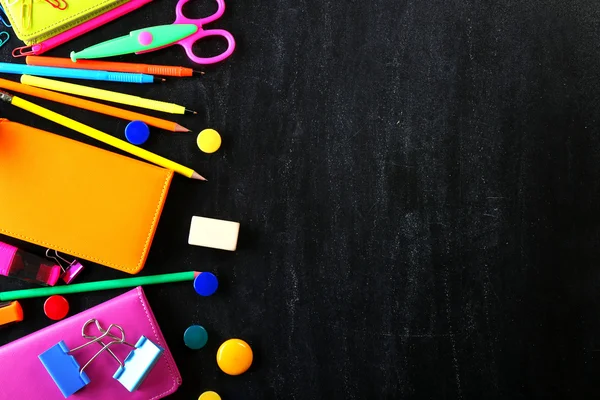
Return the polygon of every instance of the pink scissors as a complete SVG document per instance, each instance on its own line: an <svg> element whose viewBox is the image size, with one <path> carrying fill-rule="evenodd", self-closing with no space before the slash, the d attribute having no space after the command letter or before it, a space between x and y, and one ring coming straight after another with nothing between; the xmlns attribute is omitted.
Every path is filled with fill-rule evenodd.
<svg viewBox="0 0 600 400"><path fill-rule="evenodd" d="M225 10L225 0L216 0L218 8L214 14L205 18L193 19L186 18L183 14L183 7L189 0L179 0L176 6L176 18L174 23L170 25L163 25L144 28L131 32L127 35L100 43L87 48L79 52L71 52L71 58L74 62L78 59L95 59L133 53L138 54L149 52L177 44L183 47L191 61L200 64L213 64L224 60L232 54L235 48L235 41L232 35L227 30L215 29L204 30L203 25L208 24L220 18ZM227 49L219 55L211 57L198 57L193 52L193 45L198 41L210 36L223 37L227 42Z"/></svg>

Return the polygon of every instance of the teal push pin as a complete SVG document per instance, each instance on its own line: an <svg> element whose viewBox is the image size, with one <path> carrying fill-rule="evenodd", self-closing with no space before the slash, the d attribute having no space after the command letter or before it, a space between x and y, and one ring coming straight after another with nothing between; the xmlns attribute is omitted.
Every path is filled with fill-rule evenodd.
<svg viewBox="0 0 600 400"><path fill-rule="evenodd" d="M197 325L193 325L188 327L184 333L184 342L187 347L191 349L196 350L203 348L206 344L208 340L208 336L207 332L203 326Z"/></svg>

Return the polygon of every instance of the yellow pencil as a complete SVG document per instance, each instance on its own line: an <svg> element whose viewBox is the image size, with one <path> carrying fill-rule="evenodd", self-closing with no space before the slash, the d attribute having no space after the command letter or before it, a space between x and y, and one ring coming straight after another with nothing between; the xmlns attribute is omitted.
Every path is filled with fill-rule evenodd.
<svg viewBox="0 0 600 400"><path fill-rule="evenodd" d="M155 164L174 171L189 178L206 181L206 179L191 169L124 141L69 118L8 93L0 90L0 100L6 102L64 126L119 149L139 157Z"/></svg>
<svg viewBox="0 0 600 400"><path fill-rule="evenodd" d="M27 75L21 75L21 83L26 85L38 87L50 90L103 100L116 103L122 104L175 114L183 114L185 113L198 114L194 111L188 110L184 107L176 104L144 98L137 96L80 85L33 76Z"/></svg>

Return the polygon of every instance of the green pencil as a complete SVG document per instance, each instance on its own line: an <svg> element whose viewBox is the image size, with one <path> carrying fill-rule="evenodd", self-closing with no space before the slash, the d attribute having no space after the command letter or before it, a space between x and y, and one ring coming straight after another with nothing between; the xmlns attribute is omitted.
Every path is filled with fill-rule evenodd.
<svg viewBox="0 0 600 400"><path fill-rule="evenodd" d="M9 291L0 293L0 301L9 301L28 298L51 296L51 295L77 293L104 290L131 287L146 285L185 281L192 281L202 272L190 271L188 272L183 272L167 274L120 279L91 282L52 287L47 287Z"/></svg>

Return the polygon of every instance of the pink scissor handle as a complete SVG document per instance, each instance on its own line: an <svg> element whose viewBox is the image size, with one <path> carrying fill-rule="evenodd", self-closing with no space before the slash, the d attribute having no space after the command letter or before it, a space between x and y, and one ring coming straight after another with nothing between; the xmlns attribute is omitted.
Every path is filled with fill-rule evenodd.
<svg viewBox="0 0 600 400"><path fill-rule="evenodd" d="M179 0L176 6L176 15L175 24L192 24L199 25L199 29L201 29L201 25L207 24L212 22L220 18L224 14L225 10L225 0L216 0L218 7L217 11L212 15L204 18L196 19L189 19L183 15L183 6L191 0Z"/></svg>
<svg viewBox="0 0 600 400"><path fill-rule="evenodd" d="M215 29L213 30L201 30L195 34L178 42L185 50L190 60L198 64L212 64L223 61L231 55L235 48L235 41L232 35L227 31L219 29ZM209 36L214 36L223 37L227 42L227 49L222 54L211 57L198 57L193 52L193 46L195 42ZM186 1L188 0L181 0Z"/></svg>
<svg viewBox="0 0 600 400"><path fill-rule="evenodd" d="M232 35L227 31L221 29L207 30L203 30L203 25L210 23L220 18L225 12L225 0L216 0L218 7L217 11L212 15L204 18L196 19L189 19L183 15L183 6L191 0L179 0L176 6L176 15L175 24L192 24L198 26L198 30L195 34L176 42L184 48L189 58L194 62L200 64L213 64L224 60L232 54L235 48L235 41ZM198 57L193 52L193 46L195 42L209 36L216 36L223 37L227 42L227 48L222 54L211 57Z"/></svg>

